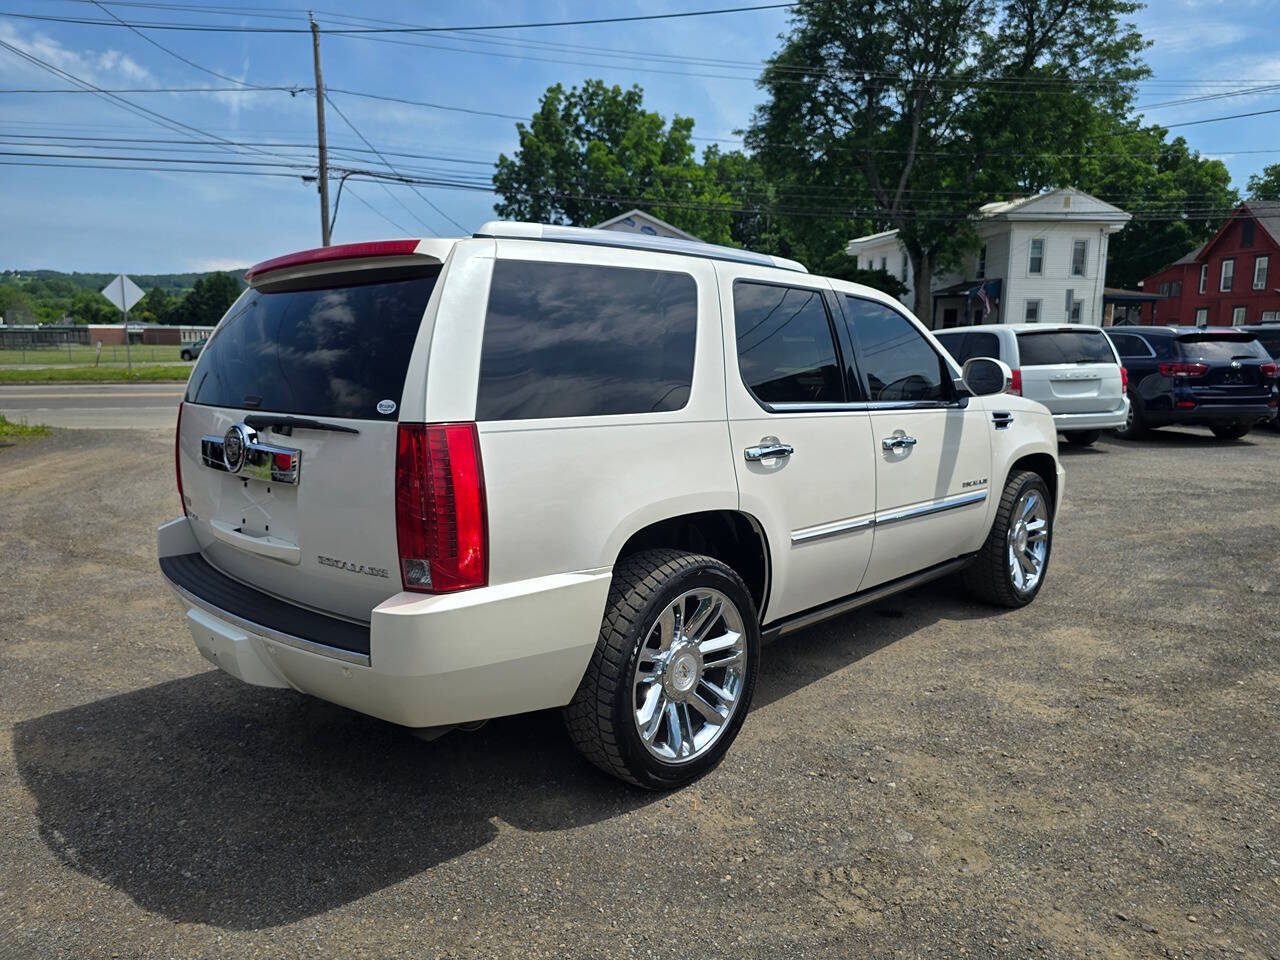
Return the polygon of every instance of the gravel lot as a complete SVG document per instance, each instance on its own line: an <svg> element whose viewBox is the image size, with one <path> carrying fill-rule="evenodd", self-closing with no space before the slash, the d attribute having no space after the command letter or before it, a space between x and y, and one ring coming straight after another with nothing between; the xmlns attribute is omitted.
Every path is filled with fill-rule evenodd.
<svg viewBox="0 0 1280 960"><path fill-rule="evenodd" d="M1009 614L972 605L949 584L936 584L767 646L754 707L724 765L694 786L667 796L635 792L597 773L574 755L554 713L512 718L426 745L386 725L292 693L247 687L218 673L197 655L155 567L153 528L177 511L169 436L159 432L66 432L0 450L0 955L45 957L530 956L749 957L1280 957L1280 566L1280 436L1263 432L1229 445L1191 429L1064 454L1069 486L1045 590L1030 608Z"/></svg>

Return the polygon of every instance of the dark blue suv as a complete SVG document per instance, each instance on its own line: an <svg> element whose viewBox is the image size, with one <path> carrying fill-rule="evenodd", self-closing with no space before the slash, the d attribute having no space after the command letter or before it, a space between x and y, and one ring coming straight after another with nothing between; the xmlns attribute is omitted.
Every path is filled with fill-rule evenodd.
<svg viewBox="0 0 1280 960"><path fill-rule="evenodd" d="M1258 420L1276 416L1277 409L1277 364L1252 334L1225 328L1172 327L1126 327L1107 330L1128 373L1130 416L1127 426L1116 433L1131 440L1151 428L1170 425L1206 425L1221 439L1234 439L1244 436Z"/></svg>

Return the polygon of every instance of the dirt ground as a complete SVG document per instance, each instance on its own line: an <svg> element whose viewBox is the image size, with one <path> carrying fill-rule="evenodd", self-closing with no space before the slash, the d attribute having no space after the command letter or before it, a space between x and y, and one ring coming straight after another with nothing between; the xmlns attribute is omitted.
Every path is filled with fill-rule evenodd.
<svg viewBox="0 0 1280 960"><path fill-rule="evenodd" d="M1280 486L1280 435L1261 433L1224 445L1204 431L1165 431L1144 442L1063 451L1069 484L1045 589L1032 606L1012 614L971 604L950 583L935 584L767 646L753 710L723 765L692 787L664 796L633 791L580 762L552 713L510 718L426 745L389 726L293 693L247 687L213 670L197 654L154 564L153 528L178 511L169 437L157 432L62 432L0 451L0 956L55 957L1220 957L1280 958Z"/></svg>

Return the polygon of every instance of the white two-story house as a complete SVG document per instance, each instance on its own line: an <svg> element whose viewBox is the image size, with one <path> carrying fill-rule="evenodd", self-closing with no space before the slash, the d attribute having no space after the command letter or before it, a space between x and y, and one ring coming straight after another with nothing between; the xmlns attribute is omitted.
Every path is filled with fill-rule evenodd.
<svg viewBox="0 0 1280 960"><path fill-rule="evenodd" d="M939 328L979 323L1029 322L1102 324L1104 287L1109 236L1126 226L1132 215L1075 188L1063 188L1031 197L982 205L975 222L980 248L966 257L961 271L932 277L932 314L922 318L930 327ZM895 230L852 239L845 250L864 269L884 269L909 287L900 299L909 306L914 303L914 279L908 258Z"/></svg>

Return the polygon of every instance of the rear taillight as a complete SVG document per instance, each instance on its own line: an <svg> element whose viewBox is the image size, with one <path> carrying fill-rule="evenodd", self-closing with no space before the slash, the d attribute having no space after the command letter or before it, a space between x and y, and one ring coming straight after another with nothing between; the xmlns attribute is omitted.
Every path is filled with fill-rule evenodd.
<svg viewBox="0 0 1280 960"><path fill-rule="evenodd" d="M177 424L175 429L174 450L174 458L176 482L184 517L188 514L183 486L180 457L181 426L184 403L180 402L178 406Z"/></svg>
<svg viewBox="0 0 1280 960"><path fill-rule="evenodd" d="M1205 376L1209 369L1208 364L1197 362L1168 362L1159 364L1159 371L1163 376L1173 378L1193 378Z"/></svg>
<svg viewBox="0 0 1280 960"><path fill-rule="evenodd" d="M1126 368L1121 365L1120 371L1122 386L1122 392L1127 392L1129 381L1129 376Z"/></svg>
<svg viewBox="0 0 1280 960"><path fill-rule="evenodd" d="M1020 369L1013 369L1011 372L1011 380L1010 393L1017 395L1022 395L1022 379Z"/></svg>
<svg viewBox="0 0 1280 960"><path fill-rule="evenodd" d="M396 471L396 522L402 581L405 590L438 593L486 585L487 581L487 534L483 476L476 424L401 424L398 429Z"/></svg>
<svg viewBox="0 0 1280 960"><path fill-rule="evenodd" d="M1275 378L1280 372L1280 365L1274 362L1266 362L1260 365L1260 369L1261 375L1265 378Z"/></svg>
<svg viewBox="0 0 1280 960"><path fill-rule="evenodd" d="M1175 402L1175 409L1194 409L1196 405L1195 401L1187 400L1180 400Z"/></svg>

